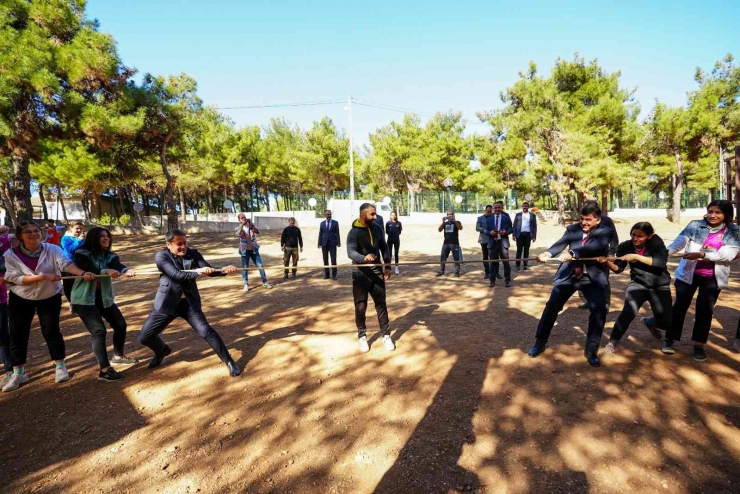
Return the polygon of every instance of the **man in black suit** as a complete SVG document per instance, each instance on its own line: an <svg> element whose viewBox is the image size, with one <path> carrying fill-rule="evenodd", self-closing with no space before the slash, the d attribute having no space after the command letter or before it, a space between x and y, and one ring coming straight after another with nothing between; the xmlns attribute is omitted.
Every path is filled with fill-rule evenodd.
<svg viewBox="0 0 740 494"><path fill-rule="evenodd" d="M488 242L489 256L489 260L500 259L506 259L506 261L493 263L490 272L489 287L494 287L497 279L502 279L499 274L500 268L500 264L504 264L504 271L505 287L511 287L511 270L508 251L510 246L509 235L513 232L513 227L511 219L508 213L503 212L503 202L497 201L493 206L493 213L491 220L493 227L490 233Z"/></svg>
<svg viewBox="0 0 740 494"><path fill-rule="evenodd" d="M601 222L601 227L611 230L611 235L609 243L609 249L608 256L612 257L616 255L616 251L619 244L618 234L613 220L607 215L602 215ZM607 311L610 309L611 287L609 280L609 278L611 271L607 269L606 303ZM590 199L585 201L584 200L584 205L591 204L598 206L598 201ZM589 309L589 303L587 302L579 306L579 309ZM582 300L584 299L583 294L578 293Z"/></svg>
<svg viewBox="0 0 740 494"><path fill-rule="evenodd" d="M165 235L166 247L158 252L155 257L157 267L160 272L159 288L155 296L153 309L140 332L138 341L153 350L155 354L149 364L149 368L158 367L166 356L173 351L158 335L175 319L180 316L210 345L218 356L227 366L230 376L237 377L241 372L229 353L221 337L209 324L202 310L200 297L196 281L199 276L223 276L238 271L235 266L227 266L218 271L205 261L197 250L188 248L186 234L180 230L171 230Z"/></svg>
<svg viewBox="0 0 740 494"><path fill-rule="evenodd" d="M560 254L559 259L562 263L555 276L555 283L538 325L536 335L536 343L528 353L533 359L543 352L558 314L572 295L578 290L582 291L590 306L590 312L585 353L588 363L596 368L601 365L597 355L606 317L606 286L608 282L605 265L595 261L578 261L579 258L593 258L607 255L611 231L600 225L602 211L594 204L587 204L580 210L580 223L568 226L562 238L556 242L545 252L538 256L538 262L545 262L553 256Z"/></svg>
<svg viewBox="0 0 740 494"><path fill-rule="evenodd" d="M516 257L515 268L519 272L521 262L519 259L529 257L531 243L536 242L537 232L537 219L534 213L529 212L529 203L525 201L522 205L522 211L515 215L513 231L513 238L516 243ZM524 261L523 266L524 270L529 270L528 261Z"/></svg>
<svg viewBox="0 0 740 494"><path fill-rule="evenodd" d="M341 247L341 243L338 222L332 219L332 212L326 209L324 213L326 220L322 221L319 227L318 244L318 248L322 248L323 262L324 266L329 266L329 257L331 257L331 265L336 266L337 247ZM331 268L331 275L334 280L337 280L337 267ZM325 268L324 273L324 279L328 279L330 274L329 268Z"/></svg>

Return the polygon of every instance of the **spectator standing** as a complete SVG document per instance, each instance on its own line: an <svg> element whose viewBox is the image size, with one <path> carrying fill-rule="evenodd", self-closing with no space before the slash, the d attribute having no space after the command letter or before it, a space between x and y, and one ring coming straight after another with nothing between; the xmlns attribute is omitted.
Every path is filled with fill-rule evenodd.
<svg viewBox="0 0 740 494"><path fill-rule="evenodd" d="M292 277L296 279L297 273L296 267L299 259L299 252L303 252L303 243L301 231L296 225L296 219L291 217L289 220L289 225L283 231L281 237L281 249L283 253L284 272L283 279L287 279L289 272L288 267L291 260L293 268L292 273Z"/></svg>
<svg viewBox="0 0 740 494"><path fill-rule="evenodd" d="M529 258L531 243L536 242L537 232L537 218L535 214L529 211L529 203L525 201L522 205L522 211L515 215L513 231L513 238L516 243L516 255L515 268L518 272L523 263L523 270L529 270L528 260L522 262L518 259Z"/></svg>
<svg viewBox="0 0 740 494"><path fill-rule="evenodd" d="M318 248L322 249L323 263L325 267L329 265L329 259L331 259L331 265L336 267L331 268L331 275L333 280L337 280L336 256L338 247L341 247L341 242L338 222L332 219L332 211L327 209L324 213L325 221L322 221L319 228L318 241ZM329 279L330 273L330 269L327 267L324 271L324 279Z"/></svg>

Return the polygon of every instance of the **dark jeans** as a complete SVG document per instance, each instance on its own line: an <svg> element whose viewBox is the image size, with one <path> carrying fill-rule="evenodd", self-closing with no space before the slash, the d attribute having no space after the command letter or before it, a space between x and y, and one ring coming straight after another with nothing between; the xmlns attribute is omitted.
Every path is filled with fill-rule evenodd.
<svg viewBox="0 0 740 494"><path fill-rule="evenodd" d="M352 273L353 295L355 310L355 319L359 337L366 336L366 313L368 301L368 294L372 297L375 306L380 328L383 335L390 335L390 329L389 320L386 302L386 295L385 282L382 275L375 272L367 273L354 269Z"/></svg>
<svg viewBox="0 0 740 494"><path fill-rule="evenodd" d="M387 243L391 257L392 259L394 251L395 248L395 264L398 265L399 259L400 240L396 241L392 241L388 242Z"/></svg>
<svg viewBox="0 0 740 494"><path fill-rule="evenodd" d="M522 262L517 259L529 258L530 249L532 238L530 232L520 232L520 233L516 240L516 257L517 261L515 262L516 268L520 268L520 263ZM523 261L523 267L528 267L528 261Z"/></svg>
<svg viewBox="0 0 740 494"><path fill-rule="evenodd" d="M490 275L490 271L491 263L485 261L489 260L489 251L486 243L482 244L480 244L482 252L482 256L485 276L487 279Z"/></svg>
<svg viewBox="0 0 740 494"><path fill-rule="evenodd" d="M710 330L714 307L721 291L718 287L714 276L710 277L694 276L692 285L676 279L675 286L676 295L672 313L672 323L666 334L666 338L676 341L680 341L686 314L691 304L694 295L698 288L698 293L695 310L696 314L692 335L692 340L698 343L706 343Z"/></svg>
<svg viewBox="0 0 740 494"><path fill-rule="evenodd" d="M283 258L283 264L285 268L284 273L287 277L289 271L287 268L292 259L292 265L293 267L292 272L294 276L298 270L295 268L299 259L299 247L285 247Z"/></svg>
<svg viewBox="0 0 740 494"><path fill-rule="evenodd" d="M337 250L337 246L322 246L322 250L323 262L324 266L329 266L329 257L331 257L331 265L336 266ZM331 276L336 278L337 274L337 268L331 268ZM330 274L330 270L326 267L324 270L324 276L328 278Z"/></svg>
<svg viewBox="0 0 740 494"><path fill-rule="evenodd" d="M506 259L508 261L492 263L491 273L491 277L494 278L498 276L500 268L499 264L504 264L504 275L505 281L511 281L511 265L510 267L508 248L504 248L502 240L493 240L493 248L489 248L489 259Z"/></svg>
<svg viewBox="0 0 740 494"><path fill-rule="evenodd" d="M564 282L555 284L537 327L536 337L538 341L546 342L549 338L550 334L558 315L570 297L578 290L582 291L590 306L590 311L587 335L586 350L592 352L598 351L607 313L605 295L605 287L592 284L587 277L577 280L572 277Z"/></svg>
<svg viewBox="0 0 740 494"><path fill-rule="evenodd" d="M620 341L642 305L647 301L649 301L654 317L654 325L661 329L666 330L671 327L672 309L672 299L670 286L668 285L661 287L650 288L631 280L626 289L624 306L614 325L610 337L610 341Z"/></svg>
<svg viewBox="0 0 740 494"><path fill-rule="evenodd" d="M37 312L42 334L47 344L51 359L55 361L63 360L66 356L65 349L65 343L59 325L62 302L62 294L57 294L49 298L41 300L27 300L10 292L8 307L11 363L15 366L20 367L26 363L29 337L34 316Z"/></svg>
<svg viewBox="0 0 740 494"><path fill-rule="evenodd" d="M9 372L13 369L10 357L9 346L9 340L10 340L8 324L8 303L0 304L0 357L2 360L5 372Z"/></svg>
<svg viewBox="0 0 740 494"><path fill-rule="evenodd" d="M178 317L185 319L188 323L212 348L222 362L227 362L232 360L226 347L219 334L211 327L202 311L193 309L186 299L181 299L174 315L170 315L154 310L150 314L143 326L138 337L139 342L153 350L156 355L161 355L165 349L165 344L159 335L172 321Z"/></svg>
<svg viewBox="0 0 740 494"><path fill-rule="evenodd" d="M106 327L104 321L107 321L113 330L113 345L114 355L119 356L123 356L127 329L127 324L124 317L117 306L114 304L107 308L103 307L100 291L97 291L95 305L83 305L75 304L73 307L92 337L92 348L100 369L107 369L110 365L107 352L106 337Z"/></svg>
<svg viewBox="0 0 740 494"><path fill-rule="evenodd" d="M253 260L256 267L262 268L263 264L261 258L261 257L257 251L247 250L245 255L241 255L242 267L248 269L251 258ZM246 269L242 271L243 284L248 284L248 273L249 273ZM267 281L266 275L264 270L260 268L259 272L263 283L266 283Z"/></svg>
<svg viewBox="0 0 740 494"><path fill-rule="evenodd" d="M449 257L450 253L452 253L453 259L455 262L455 273L460 275L460 266L459 262L461 257L460 246L456 244L443 244L440 259L442 263L446 262ZM443 273L445 272L445 264L440 264L440 272Z"/></svg>

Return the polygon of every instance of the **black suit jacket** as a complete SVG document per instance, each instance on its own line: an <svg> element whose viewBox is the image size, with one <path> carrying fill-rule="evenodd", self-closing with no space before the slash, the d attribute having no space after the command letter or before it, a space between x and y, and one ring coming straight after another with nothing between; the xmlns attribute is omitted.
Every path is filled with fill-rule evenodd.
<svg viewBox="0 0 740 494"><path fill-rule="evenodd" d="M567 227L564 235L546 251L554 257L559 255L564 251L573 251L575 260L562 263L555 275L554 279L556 283L569 282L576 267L582 265L584 269L584 274L587 274L593 284L605 287L608 282L606 265L595 261L576 261L580 258L606 256L609 250L609 246L613 231L601 224L592 231L586 243L582 246L583 231L579 223Z"/></svg>
<svg viewBox="0 0 740 494"><path fill-rule="evenodd" d="M196 249L189 249L181 260L166 248L159 251L155 256L156 266L160 272L159 287L154 300L154 310L169 315L174 316L183 294L192 308L196 310L201 310L201 300L196 281L200 273L183 271L211 266ZM208 276L225 276L225 273L217 272Z"/></svg>
<svg viewBox="0 0 740 494"><path fill-rule="evenodd" d="M330 227L328 232L326 226L326 218L320 224L318 239L318 245L322 247L335 247L340 245L340 236L338 224L336 220L331 219Z"/></svg>

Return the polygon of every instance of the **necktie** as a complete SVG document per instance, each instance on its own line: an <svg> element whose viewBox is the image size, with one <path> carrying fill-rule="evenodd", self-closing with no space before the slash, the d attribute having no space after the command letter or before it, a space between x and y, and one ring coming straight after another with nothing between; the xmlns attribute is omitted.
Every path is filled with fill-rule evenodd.
<svg viewBox="0 0 740 494"><path fill-rule="evenodd" d="M583 268L583 264L579 263L577 267L575 269L576 279L579 280L582 278L584 273ZM582 240L581 246L582 245L583 247L588 240L590 236L590 232Z"/></svg>
<svg viewBox="0 0 740 494"><path fill-rule="evenodd" d="M326 225L326 230L329 231L330 229L330 224L329 220L327 220Z"/></svg>

